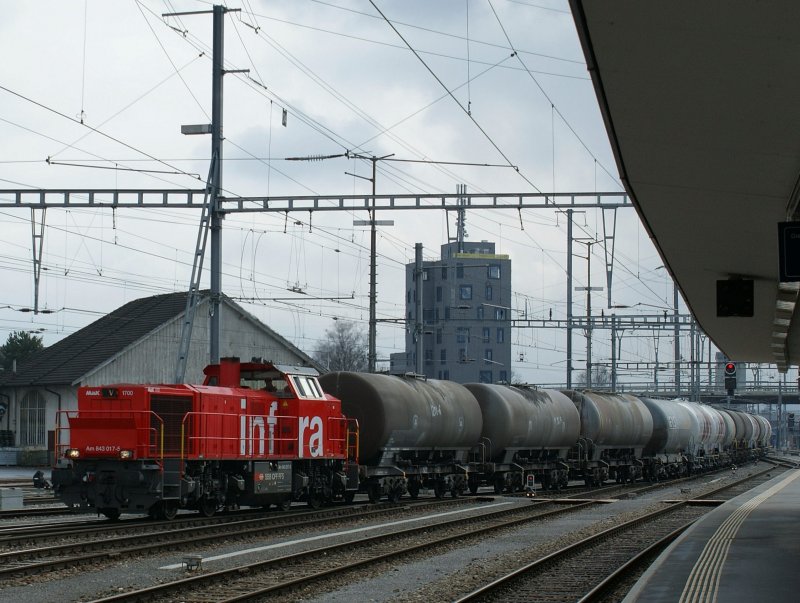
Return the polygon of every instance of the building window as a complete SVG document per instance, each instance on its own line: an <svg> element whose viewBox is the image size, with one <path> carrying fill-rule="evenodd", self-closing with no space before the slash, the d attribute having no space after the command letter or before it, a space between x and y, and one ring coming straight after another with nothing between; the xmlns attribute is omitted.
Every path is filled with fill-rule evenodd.
<svg viewBox="0 0 800 603"><path fill-rule="evenodd" d="M477 320L483 320L484 318L484 307L481 305L477 307Z"/></svg>
<svg viewBox="0 0 800 603"><path fill-rule="evenodd" d="M507 371L503 370L499 371L499 381L508 383L507 382Z"/></svg>
<svg viewBox="0 0 800 603"><path fill-rule="evenodd" d="M492 383L492 372L493 371L490 370L486 371L480 371L479 374L479 382L482 383Z"/></svg>
<svg viewBox="0 0 800 603"><path fill-rule="evenodd" d="M425 323L429 323L433 321L434 316L434 312L433 308L426 308L424 309L423 310L423 320Z"/></svg>
<svg viewBox="0 0 800 603"><path fill-rule="evenodd" d="M493 350L490 348L485 350L484 356L484 360L488 361L492 361L493 359Z"/></svg>
<svg viewBox="0 0 800 603"><path fill-rule="evenodd" d="M446 348L442 348L440 351L440 363L442 364L446 364L447 360L447 356L446 352L447 352Z"/></svg>
<svg viewBox="0 0 800 603"><path fill-rule="evenodd" d="M456 334L457 343L469 343L470 332L469 328L461 327L457 329Z"/></svg>
<svg viewBox="0 0 800 603"><path fill-rule="evenodd" d="M449 380L449 370L444 370L443 373L443 380Z"/></svg>
<svg viewBox="0 0 800 603"><path fill-rule="evenodd" d="M407 303L411 304L411 290L408 290L407 293Z"/></svg>
<svg viewBox="0 0 800 603"><path fill-rule="evenodd" d="M493 279L500 279L500 265L488 265L488 278Z"/></svg>
<svg viewBox="0 0 800 603"><path fill-rule="evenodd" d="M485 298L487 301L491 301L493 296L493 292L492 287L491 285L486 285L485 290Z"/></svg>
<svg viewBox="0 0 800 603"><path fill-rule="evenodd" d="M460 295L460 300L472 300L472 285L461 285L459 289Z"/></svg>
<svg viewBox="0 0 800 603"><path fill-rule="evenodd" d="M441 269L441 280L447 280L447 266L443 266Z"/></svg>
<svg viewBox="0 0 800 603"><path fill-rule="evenodd" d="M433 360L433 350L431 349L425 349L424 354L424 358L426 366L427 365L432 364Z"/></svg>
<svg viewBox="0 0 800 603"><path fill-rule="evenodd" d="M482 338L484 343L488 343L490 341L491 337L491 329L487 327L488 328L483 328L482 333Z"/></svg>
<svg viewBox="0 0 800 603"><path fill-rule="evenodd" d="M505 320L505 309L501 308L495 308L495 319L498 320Z"/></svg>
<svg viewBox="0 0 800 603"><path fill-rule="evenodd" d="M504 328L497 328L496 335L496 339L497 343L504 343L505 337Z"/></svg>
<svg viewBox="0 0 800 603"><path fill-rule="evenodd" d="M450 308L451 307L447 306L445 308L445 321L450 320Z"/></svg>
<svg viewBox="0 0 800 603"><path fill-rule="evenodd" d="M442 330L443 329L440 328L436 329L436 342L437 344L441 344L442 342Z"/></svg>
<svg viewBox="0 0 800 603"><path fill-rule="evenodd" d="M424 268L422 272L422 280L425 281L429 280L429 270L426 268Z"/></svg>
<svg viewBox="0 0 800 603"><path fill-rule="evenodd" d="M36 391L29 391L24 396L20 402L19 411L20 430L19 437L19 444L24 447L29 446L42 447L46 446L46 427L45 418L46 400L40 392Z"/></svg>
<svg viewBox="0 0 800 603"><path fill-rule="evenodd" d="M437 285L436 290L436 302L441 302L442 300L442 287Z"/></svg>
<svg viewBox="0 0 800 603"><path fill-rule="evenodd" d="M459 278L464 278L464 265L462 264L457 264L456 269L456 277Z"/></svg>
<svg viewBox="0 0 800 603"><path fill-rule="evenodd" d="M465 363L469 360L466 347L461 347L463 348L459 348L459 362L464 363Z"/></svg>

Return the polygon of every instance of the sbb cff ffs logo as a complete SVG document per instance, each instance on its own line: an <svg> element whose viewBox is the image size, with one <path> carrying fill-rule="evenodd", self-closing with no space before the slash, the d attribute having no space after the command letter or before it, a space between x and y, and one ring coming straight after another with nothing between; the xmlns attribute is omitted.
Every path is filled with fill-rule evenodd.
<svg viewBox="0 0 800 603"><path fill-rule="evenodd" d="M732 362L727 362L724 367L725 387L729 395L733 395L733 391L736 389L737 383L737 377L736 375L737 371L736 364Z"/></svg>

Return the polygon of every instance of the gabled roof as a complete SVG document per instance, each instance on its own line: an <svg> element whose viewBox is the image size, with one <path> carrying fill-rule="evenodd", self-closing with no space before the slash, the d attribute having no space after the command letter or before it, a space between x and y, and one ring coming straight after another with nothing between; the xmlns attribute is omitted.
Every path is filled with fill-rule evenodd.
<svg viewBox="0 0 800 603"><path fill-rule="evenodd" d="M16 373L0 373L0 386L51 385L71 385L121 353L133 344L170 321L183 314L185 309L187 292L179 292L138 299L130 302L62 340L42 350L21 364ZM313 360L285 339L223 295L223 303L231 306L249 318L256 328L262 329L309 363L316 366ZM202 291L200 304L208 291Z"/></svg>

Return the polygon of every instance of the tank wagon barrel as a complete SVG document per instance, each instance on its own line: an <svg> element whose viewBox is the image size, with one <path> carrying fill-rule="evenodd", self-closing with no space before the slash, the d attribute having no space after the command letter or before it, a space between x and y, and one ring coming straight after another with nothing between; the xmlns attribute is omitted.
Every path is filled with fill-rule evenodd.
<svg viewBox="0 0 800 603"><path fill-rule="evenodd" d="M363 486L373 500L385 493L392 501L407 491L415 498L422 487L432 488L437 497L448 491L456 495L467 489L468 454L480 437L482 425L481 411L475 398L464 386L451 381L429 380L420 378L349 372L333 372L322 376L319 381L326 392L342 400L343 413L358 420L361 426L360 457Z"/></svg>

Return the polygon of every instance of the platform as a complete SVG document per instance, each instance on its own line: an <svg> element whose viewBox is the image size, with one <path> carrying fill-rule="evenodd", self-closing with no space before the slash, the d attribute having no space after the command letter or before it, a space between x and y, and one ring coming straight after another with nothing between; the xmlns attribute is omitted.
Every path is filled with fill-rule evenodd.
<svg viewBox="0 0 800 603"><path fill-rule="evenodd" d="M760 486L725 503L702 518L682 535L659 557L628 594L622 603L713 603L752 603L758 601L777 603L798 601L797 568L800 561L800 470L794 469L777 476Z"/></svg>

